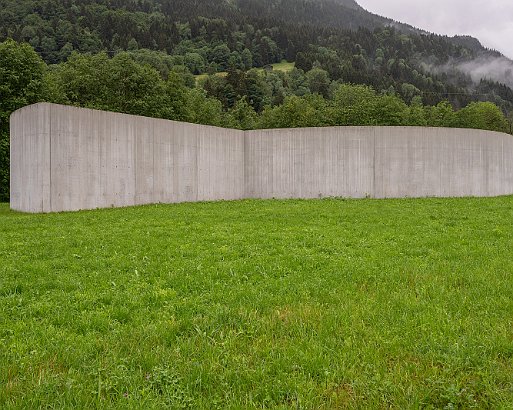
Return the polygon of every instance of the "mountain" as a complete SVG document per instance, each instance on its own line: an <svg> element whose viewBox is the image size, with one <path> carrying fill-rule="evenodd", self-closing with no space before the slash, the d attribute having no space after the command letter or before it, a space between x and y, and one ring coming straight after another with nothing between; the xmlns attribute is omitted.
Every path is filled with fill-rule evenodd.
<svg viewBox="0 0 513 410"><path fill-rule="evenodd" d="M320 27L356 30L361 27L372 30L379 27L391 26L406 33L425 34L427 33L403 23L371 13L364 9L354 0L140 0L82 0L44 0L40 1L28 0L0 0L0 34L1 38L12 37L17 40L25 39L43 46L40 42L52 43L51 38L59 45L64 41L70 24L79 26L79 31L84 30L100 36L100 41L105 42L101 35L109 32L108 23L135 23L134 27L124 27L130 31L148 30L153 23L185 21L200 16L210 18L221 18L238 22L259 20L282 21L288 24L310 25ZM480 51L486 50L477 42L472 48L477 44ZM462 37L454 41L462 45Z"/></svg>
<svg viewBox="0 0 513 410"><path fill-rule="evenodd" d="M282 59L295 62L297 68L308 71L315 67L325 69L332 80L372 85L378 91L399 93L407 102L419 95L425 104L434 104L448 98L457 108L477 99L486 99L499 105L505 111L513 110L513 62L497 52L484 48L478 40L467 36L450 37L431 34L411 26L369 12L353 0L41 0L0 0L0 40L10 37L16 40L29 42L47 63L59 63L66 60L72 51L97 53L105 51L112 55L122 50L148 50L163 52L172 56L169 64L184 66L194 74L226 71L229 67L245 70L278 62Z"/></svg>
<svg viewBox="0 0 513 410"><path fill-rule="evenodd" d="M351 8L357 10L362 10L362 7L354 0L334 0L334 2L346 7Z"/></svg>

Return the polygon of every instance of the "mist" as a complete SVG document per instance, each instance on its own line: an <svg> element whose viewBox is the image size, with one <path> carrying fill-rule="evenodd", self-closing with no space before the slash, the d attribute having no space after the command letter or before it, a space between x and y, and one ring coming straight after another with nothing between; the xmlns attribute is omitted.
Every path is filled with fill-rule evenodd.
<svg viewBox="0 0 513 410"><path fill-rule="evenodd" d="M423 67L428 71L435 73L448 73L455 70L460 71L470 76L474 83L479 83L481 79L489 80L501 83L513 88L513 62L505 57L498 57L482 56L472 60L460 62L453 60L443 65L435 65L431 63L422 63Z"/></svg>
<svg viewBox="0 0 513 410"><path fill-rule="evenodd" d="M488 57L478 57L476 59L456 65L456 68L471 76L472 80L477 83L482 79L492 80L506 85L513 89L513 62L505 57L498 57L494 58Z"/></svg>

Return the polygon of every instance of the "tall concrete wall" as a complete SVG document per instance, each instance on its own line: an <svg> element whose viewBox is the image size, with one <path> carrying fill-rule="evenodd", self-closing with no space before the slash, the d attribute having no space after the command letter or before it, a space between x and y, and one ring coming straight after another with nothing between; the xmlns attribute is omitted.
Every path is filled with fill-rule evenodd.
<svg viewBox="0 0 513 410"><path fill-rule="evenodd" d="M246 195L253 198L311 198L332 196L358 198L374 195L374 155L375 129L371 127L329 127L319 128L264 130L246 132L245 153Z"/></svg>
<svg viewBox="0 0 513 410"><path fill-rule="evenodd" d="M38 104L26 107L13 113L10 119L10 204L12 209L28 212L47 212L51 210L50 200L51 194L50 157L50 131L49 114L50 106L45 104Z"/></svg>
<svg viewBox="0 0 513 410"><path fill-rule="evenodd" d="M475 130L412 127L339 127L240 131L43 103L26 107L13 113L11 120L11 209L29 212L50 212L146 204L226 199L259 198L373 197L378 198L409 197L495 196L513 193L513 137L506 134Z"/></svg>
<svg viewBox="0 0 513 410"><path fill-rule="evenodd" d="M319 128L250 131L246 133L245 151L246 195L255 198L309 198L335 196L356 198L363 197L386 198L425 197L495 196L513 193L513 137L508 134L477 130L418 127L329 127Z"/></svg>
<svg viewBox="0 0 513 410"><path fill-rule="evenodd" d="M43 103L29 106L15 112L11 118L11 209L29 212L52 212L124 206L164 202L177 202L244 198L244 177L242 173L244 156L244 135L238 131L101 111Z"/></svg>

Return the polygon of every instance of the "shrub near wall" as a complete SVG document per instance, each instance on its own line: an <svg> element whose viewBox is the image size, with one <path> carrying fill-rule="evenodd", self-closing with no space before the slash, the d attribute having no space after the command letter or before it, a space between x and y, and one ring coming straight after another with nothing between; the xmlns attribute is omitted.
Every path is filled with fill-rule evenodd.
<svg viewBox="0 0 513 410"><path fill-rule="evenodd" d="M19 108L38 101L41 97L45 64L29 44L19 44L12 40L8 40L0 44L0 201L9 201L9 117L12 112Z"/></svg>

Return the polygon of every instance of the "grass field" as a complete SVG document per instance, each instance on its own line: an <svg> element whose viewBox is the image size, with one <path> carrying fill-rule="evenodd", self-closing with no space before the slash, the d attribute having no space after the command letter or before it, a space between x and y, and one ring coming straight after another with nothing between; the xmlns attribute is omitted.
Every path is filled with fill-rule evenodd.
<svg viewBox="0 0 513 410"><path fill-rule="evenodd" d="M206 80L209 76L209 74L200 74L194 76L196 80L196 84L198 84ZM217 76L222 77L226 77L228 74L228 72L219 72L214 74Z"/></svg>
<svg viewBox="0 0 513 410"><path fill-rule="evenodd" d="M281 61L283 62L272 64L272 66L274 71L290 72L295 66L295 62L288 62L285 60ZM196 81L197 84L207 79L208 78L208 74L198 74L200 75L195 75ZM221 77L225 77L229 74L226 72L219 72L215 74ZM263 71L265 69L261 68L260 67L259 71Z"/></svg>
<svg viewBox="0 0 513 410"><path fill-rule="evenodd" d="M281 409L350 408L513 408L513 196L493 199L251 201L166 205L46 215L27 215L10 212L6 204L0 205L0 408L275 408Z"/></svg>
<svg viewBox="0 0 513 410"><path fill-rule="evenodd" d="M295 62L288 62L285 60L281 61L283 62L272 64L272 66L274 71L280 71L287 72L292 71L295 66Z"/></svg>

